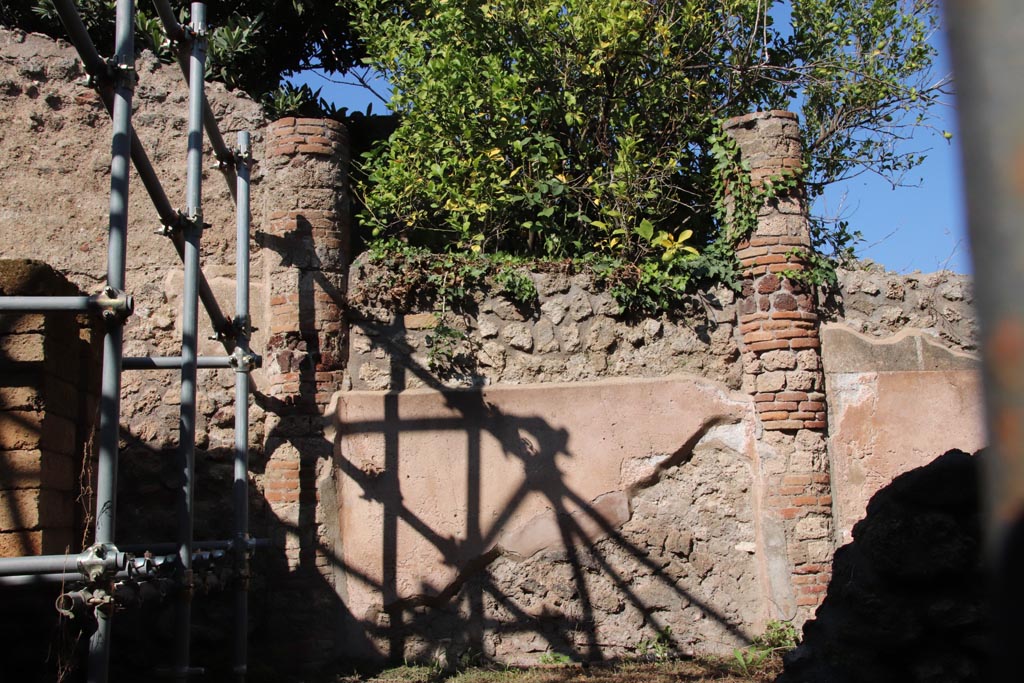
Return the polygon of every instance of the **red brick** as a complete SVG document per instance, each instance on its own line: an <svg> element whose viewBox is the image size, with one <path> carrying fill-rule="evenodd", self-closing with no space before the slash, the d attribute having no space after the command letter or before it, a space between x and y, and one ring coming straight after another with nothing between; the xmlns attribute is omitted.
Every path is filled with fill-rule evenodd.
<svg viewBox="0 0 1024 683"><path fill-rule="evenodd" d="M273 122L269 126L272 130L296 125L296 117L290 116L288 117L283 117Z"/></svg>
<svg viewBox="0 0 1024 683"><path fill-rule="evenodd" d="M810 475L812 483L829 484L830 482L830 476L826 473L813 473Z"/></svg>
<svg viewBox="0 0 1024 683"><path fill-rule="evenodd" d="M785 420L789 417L789 413L786 411L775 411L773 412L765 412L760 414L760 418L765 422L770 422L774 421Z"/></svg>
<svg viewBox="0 0 1024 683"><path fill-rule="evenodd" d="M801 271L805 270L805 266L798 262L790 261L786 263L776 263L768 265L766 271L769 273L776 273L780 274L789 271Z"/></svg>
<svg viewBox="0 0 1024 683"><path fill-rule="evenodd" d="M762 312L757 312L753 313L739 316L739 322L742 324L748 323L757 320L764 320L770 318L769 314Z"/></svg>
<svg viewBox="0 0 1024 683"><path fill-rule="evenodd" d="M818 317L816 313L803 311L776 311L770 316L774 319L779 320L792 320L817 321Z"/></svg>
<svg viewBox="0 0 1024 683"><path fill-rule="evenodd" d="M788 474L783 476L782 481L782 485L808 485L812 483L812 474Z"/></svg>
<svg viewBox="0 0 1024 683"><path fill-rule="evenodd" d="M330 132L318 122L310 122L308 123L299 121L295 127L296 133L306 136L322 136Z"/></svg>
<svg viewBox="0 0 1024 683"><path fill-rule="evenodd" d="M297 152L304 154L319 155L328 156L333 155L335 151L332 147L323 145L301 144L297 148Z"/></svg>
<svg viewBox="0 0 1024 683"><path fill-rule="evenodd" d="M815 336L811 338L793 339L790 344L791 348L795 349L816 348L820 347L820 341L815 333Z"/></svg>
<svg viewBox="0 0 1024 683"><path fill-rule="evenodd" d="M790 402L781 402L777 401L770 403L762 403L757 406L757 410L762 413L775 412L784 412L788 415L790 411L796 411L798 404ZM765 415L762 415L762 419L764 419Z"/></svg>
<svg viewBox="0 0 1024 683"><path fill-rule="evenodd" d="M753 343L748 345L749 350L756 353L765 351L790 348L790 342L783 340L775 340L771 341L764 341Z"/></svg>
<svg viewBox="0 0 1024 683"><path fill-rule="evenodd" d="M745 344L750 344L767 341L775 339L775 335L771 332L767 331L755 331L743 334L743 340Z"/></svg>
<svg viewBox="0 0 1024 683"><path fill-rule="evenodd" d="M818 504L824 506L832 506L832 496L822 496L818 498Z"/></svg>
<svg viewBox="0 0 1024 683"><path fill-rule="evenodd" d="M802 496L795 496L792 500L793 505L802 507L816 505L818 498L815 496L808 496L804 495Z"/></svg>
<svg viewBox="0 0 1024 683"><path fill-rule="evenodd" d="M819 584L813 584L809 585L802 585L799 590L804 595L824 593L827 592L827 585Z"/></svg>
<svg viewBox="0 0 1024 683"><path fill-rule="evenodd" d="M306 142L309 144L334 145L339 143L337 139L320 135L311 135L306 138Z"/></svg>
<svg viewBox="0 0 1024 683"><path fill-rule="evenodd" d="M297 150L295 145L279 145L271 148L269 151L269 156L289 156L295 154Z"/></svg>
<svg viewBox="0 0 1024 683"><path fill-rule="evenodd" d="M782 237L778 236L752 236L749 241L749 246L754 247L768 245L774 245L778 244L782 241Z"/></svg>
<svg viewBox="0 0 1024 683"><path fill-rule="evenodd" d="M782 519L790 520L795 518L800 515L801 511L797 508L790 507L779 510L779 514Z"/></svg>
<svg viewBox="0 0 1024 683"><path fill-rule="evenodd" d="M766 254L768 255L761 256L754 259L754 265L758 266L763 265L786 263L786 257L781 254Z"/></svg>
<svg viewBox="0 0 1024 683"><path fill-rule="evenodd" d="M741 259L754 258L768 253L768 248L765 246L739 246L736 251L737 257Z"/></svg>
<svg viewBox="0 0 1024 683"><path fill-rule="evenodd" d="M812 329L789 329L787 330L779 330L774 332L775 337L779 339L792 339L797 340L803 338L807 338L812 337L817 340L817 331ZM797 341L794 345L794 348L800 346L801 342Z"/></svg>
<svg viewBox="0 0 1024 683"><path fill-rule="evenodd" d="M800 403L799 409L802 411L812 412L816 413L822 411L825 407L823 403L816 401L804 401Z"/></svg>
<svg viewBox="0 0 1024 683"><path fill-rule="evenodd" d="M810 320L802 320L780 319L777 315L771 320L763 322L763 329L813 329L815 326L815 322Z"/></svg>
<svg viewBox="0 0 1024 683"><path fill-rule="evenodd" d="M813 420L815 416L813 413L801 412L792 412L790 415L791 419L798 420Z"/></svg>
<svg viewBox="0 0 1024 683"><path fill-rule="evenodd" d="M789 391L787 392L781 392L776 395L776 400L785 401L805 401L808 399L808 395L803 392Z"/></svg>
<svg viewBox="0 0 1024 683"><path fill-rule="evenodd" d="M759 393L754 395L754 399L755 403L772 402L776 400L778 395L773 393Z"/></svg>
<svg viewBox="0 0 1024 683"><path fill-rule="evenodd" d="M739 327L741 334L744 334L762 329L764 325L762 321L756 321L744 324Z"/></svg>
<svg viewBox="0 0 1024 683"><path fill-rule="evenodd" d="M263 495L267 501L271 503L280 503L299 502L299 491L268 491Z"/></svg>
<svg viewBox="0 0 1024 683"><path fill-rule="evenodd" d="M763 428L770 431L793 430L798 430L805 427L804 423L798 420L787 419L787 420L772 421L764 422L763 424Z"/></svg>
<svg viewBox="0 0 1024 683"><path fill-rule="evenodd" d="M808 563L795 568L793 571L794 574L819 574L828 571L828 566L822 564Z"/></svg>
<svg viewBox="0 0 1024 683"><path fill-rule="evenodd" d="M806 490L806 486L794 485L785 485L777 488L776 491L780 494L787 496L798 495L803 494Z"/></svg>
<svg viewBox="0 0 1024 683"><path fill-rule="evenodd" d="M805 595L801 595L797 597L796 603L798 607L803 606L817 606L819 603L819 596Z"/></svg>
<svg viewBox="0 0 1024 683"><path fill-rule="evenodd" d="M298 471L300 468L300 462L297 460L291 460L271 459L267 463L265 468L267 472L274 470L291 470Z"/></svg>
<svg viewBox="0 0 1024 683"><path fill-rule="evenodd" d="M275 146L294 144L299 144L306 141L306 137L301 135L292 134L274 138L273 142Z"/></svg>

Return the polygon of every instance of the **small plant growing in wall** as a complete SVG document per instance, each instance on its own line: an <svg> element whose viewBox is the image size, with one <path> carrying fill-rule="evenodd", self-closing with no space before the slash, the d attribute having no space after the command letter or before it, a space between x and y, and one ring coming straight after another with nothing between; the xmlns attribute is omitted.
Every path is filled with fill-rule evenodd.
<svg viewBox="0 0 1024 683"><path fill-rule="evenodd" d="M652 638L646 638L640 641L637 646L637 652L641 659L657 662L665 662L674 658L676 654L671 626L666 625L664 628L658 630L657 634Z"/></svg>
<svg viewBox="0 0 1024 683"><path fill-rule="evenodd" d="M540 656L539 661L540 664L550 666L564 666L572 663L572 659L567 654L550 651L547 651Z"/></svg>
<svg viewBox="0 0 1024 683"><path fill-rule="evenodd" d="M498 288L498 292L520 308L528 308L536 303L538 299L538 293L534 282L522 268L506 266L497 270L492 279Z"/></svg>
<svg viewBox="0 0 1024 683"><path fill-rule="evenodd" d="M768 622L764 633L756 637L748 647L733 650L734 668L744 676L752 676L774 658L780 656L796 647L798 643L798 635L796 629L791 622L773 620Z"/></svg>

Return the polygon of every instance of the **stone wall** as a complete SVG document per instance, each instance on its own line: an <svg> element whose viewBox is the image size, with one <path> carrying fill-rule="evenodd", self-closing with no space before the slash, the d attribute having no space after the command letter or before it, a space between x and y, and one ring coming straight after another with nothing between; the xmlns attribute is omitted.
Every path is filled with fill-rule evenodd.
<svg viewBox="0 0 1024 683"><path fill-rule="evenodd" d="M503 661L529 663L550 650L581 660L636 654L644 641L663 639L675 652L728 651L759 630L769 615L762 591L764 575L759 564L753 404L746 397L708 379L674 376L654 379L496 386L465 390L413 389L396 394L354 390L339 397L336 497L340 516L338 563L345 568L339 590L346 596L347 632L344 648L350 658L431 658L441 646L450 658L474 651Z"/></svg>
<svg viewBox="0 0 1024 683"><path fill-rule="evenodd" d="M468 361L439 373L430 368L439 333L433 309L384 309L358 290L388 275L364 258L350 269L346 130L333 122L289 118L266 127L255 104L213 85L209 97L227 139L239 128L252 130L258 165L254 174L253 346L266 362L254 376L251 431L254 532L275 541L261 568L269 589L258 601L270 612L259 653L316 665L339 654L371 658L481 653L506 661L534 661L547 650L583 659L635 654L660 638L678 651L729 651L774 618L803 622L827 591L832 553L873 491L898 473L955 445L916 436L952 418L906 396L948 397L959 417L975 415L974 332L969 284L948 274L897 276L870 267L842 274L843 286L825 305L832 322L822 329L816 293L783 275L805 267L795 250L809 245L803 194L796 188L760 207L756 230L740 247L743 288L696 294L681 317L623 318L611 297L583 275L559 268L529 274L540 298L525 309L499 293L472 292L470 305L444 321L461 332L459 351ZM104 280L109 151L107 118L92 92L75 83L81 68L66 45L0 29L0 125L16 134L0 137L1 233L7 255L44 257L86 294L96 292ZM120 541L170 540L170 522L151 511L172 502L175 483L166 455L176 441L179 393L175 373L125 373ZM126 355L177 355L181 270L137 181L130 205L128 288L137 310L126 326ZM197 535L227 538L233 372L200 371ZM174 202L183 194L185 88L178 73L142 55L134 124ZM795 168L801 153L793 115L774 111L737 118L728 127L757 182ZM206 190L203 268L230 318L234 289L234 216L226 187L211 171ZM220 354L220 344L206 340L200 353ZM907 324L921 328L921 334L893 333Z"/></svg>
<svg viewBox="0 0 1024 683"><path fill-rule="evenodd" d="M825 302L826 311L831 319L842 321L854 331L876 338L886 338L908 328L921 330L942 346L968 352L977 350L978 327L973 304L973 285L969 276L945 271L903 274L892 273L871 262L863 262L857 268L839 271L839 286L832 300Z"/></svg>
<svg viewBox="0 0 1024 683"><path fill-rule="evenodd" d="M682 372L713 378L738 389L742 378L735 336L735 294L726 287L692 297L686 308L694 314L689 318L664 315L635 319L620 315L618 303L586 274L554 270L524 273L535 283L538 299L525 307L497 291L471 291L471 301L458 307L445 321L461 335L453 354L461 358L454 372L432 372L429 355L439 319L430 308L402 311L379 306L369 284L388 280L385 268L363 256L352 267L349 286L354 295L349 311L351 338L347 367L352 390L380 390L437 386L462 386L580 381L622 376L653 377Z"/></svg>

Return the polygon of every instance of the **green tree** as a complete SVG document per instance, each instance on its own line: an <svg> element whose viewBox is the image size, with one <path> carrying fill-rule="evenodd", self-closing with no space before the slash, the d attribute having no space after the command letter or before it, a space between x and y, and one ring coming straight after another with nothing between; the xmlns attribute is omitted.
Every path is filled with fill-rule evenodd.
<svg viewBox="0 0 1024 683"><path fill-rule="evenodd" d="M222 0L208 3L208 22L212 29L210 39L210 76L245 91L257 99L262 99L280 86L283 77L304 69L321 68L328 72L345 72L359 64L364 54L361 42L353 31L349 3L332 0ZM0 3L0 23L59 37L66 36L51 0L32 0L21 3ZM113 49L114 14L116 0L79 0L76 5L101 53L110 54ZM148 47L167 60L172 57L164 37L152 3L139 1L137 7L136 30L139 48ZM170 4L184 21L189 4L189 0L171 0Z"/></svg>
<svg viewBox="0 0 1024 683"><path fill-rule="evenodd" d="M930 80L933 49L928 42L938 23L937 0L442 0L409 0L401 6L378 0L351 0L371 64L393 84L392 107L402 115L396 132L367 158L363 221L380 237L397 237L436 248L467 247L477 250L560 256L599 254L671 273L695 267L692 246L709 255L726 253L714 202L729 149L717 135L721 119L759 109L799 107L807 147L803 178L812 197L829 183L869 168L894 178L920 162L920 155L900 152L897 144L910 128L927 123L928 108L942 94L943 80Z"/></svg>

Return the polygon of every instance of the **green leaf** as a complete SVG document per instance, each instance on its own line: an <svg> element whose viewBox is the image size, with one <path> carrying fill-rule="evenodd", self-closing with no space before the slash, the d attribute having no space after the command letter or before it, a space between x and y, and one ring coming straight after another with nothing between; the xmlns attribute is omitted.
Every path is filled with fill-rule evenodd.
<svg viewBox="0 0 1024 683"><path fill-rule="evenodd" d="M652 237L654 229L654 225L649 220L644 218L636 229L637 234L647 241L650 241Z"/></svg>

